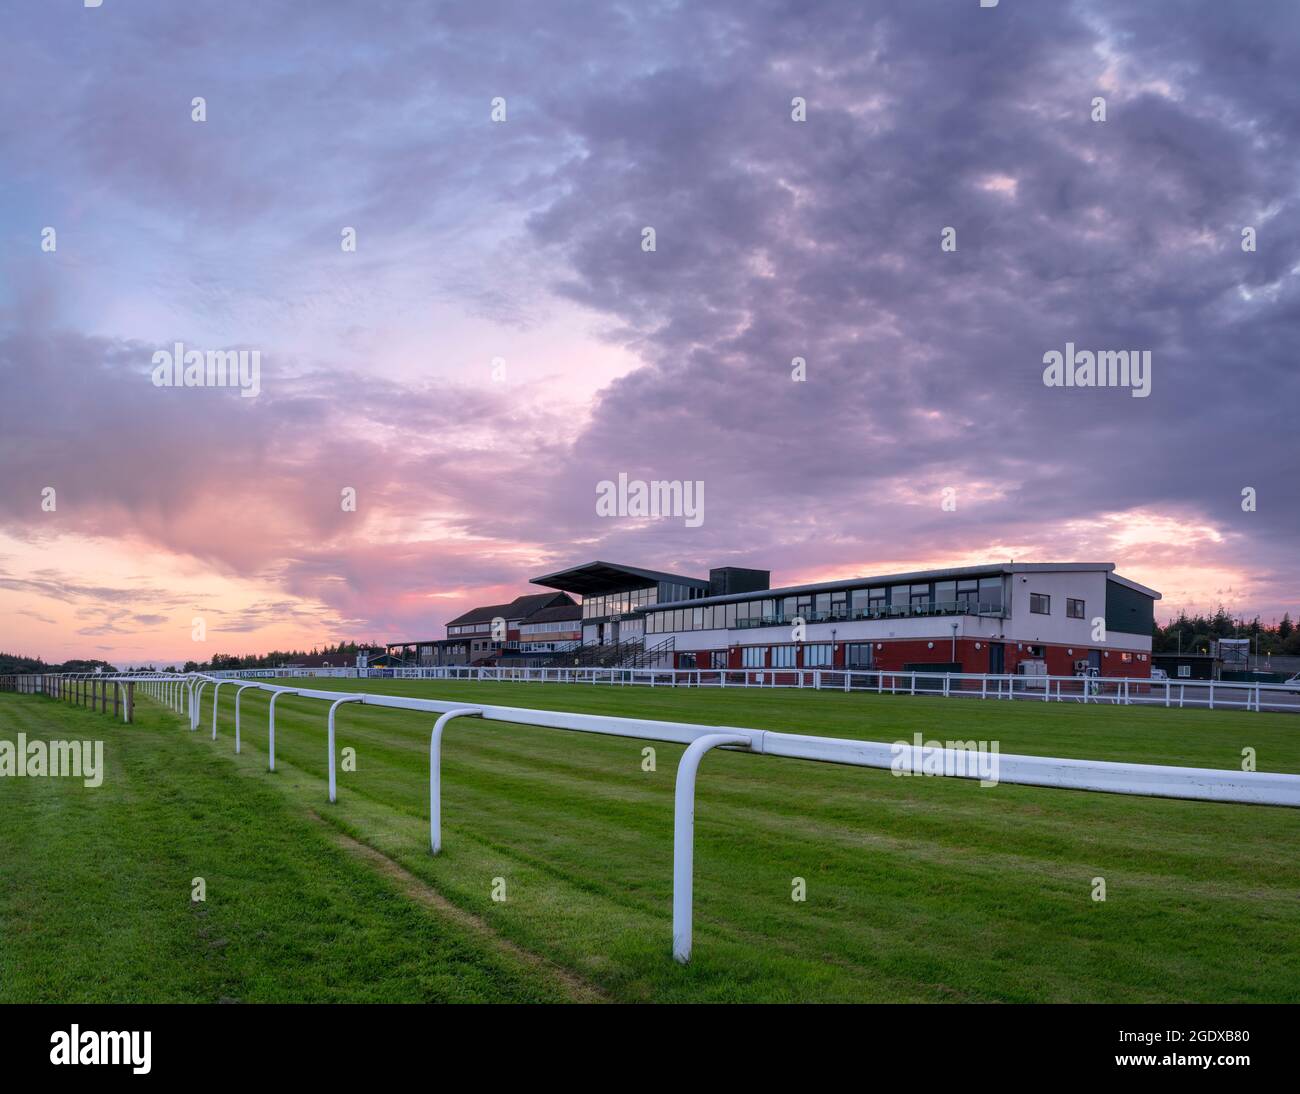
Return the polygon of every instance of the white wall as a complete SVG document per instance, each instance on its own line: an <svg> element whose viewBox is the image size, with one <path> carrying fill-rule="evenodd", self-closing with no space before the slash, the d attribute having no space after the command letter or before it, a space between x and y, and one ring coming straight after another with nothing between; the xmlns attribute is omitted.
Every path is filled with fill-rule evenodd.
<svg viewBox="0 0 1300 1094"><path fill-rule="evenodd" d="M955 636L1029 643L1150 652L1150 635L1108 634L1106 643L1092 640L1094 617L1105 617L1107 571L1053 571L1009 574L1006 584L1010 613L1006 619L965 615L909 617L810 624L805 629L806 642L832 642L847 642L910 639L944 640L953 637L952 623L959 625ZM793 640L789 626L744 629L671 632L677 651L720 649L732 646L785 644ZM1049 616L1030 612L1030 593L1043 593L1051 598ZM1066 599L1084 599L1084 619L1071 619L1066 616ZM645 636L651 644L669 636L669 632Z"/></svg>

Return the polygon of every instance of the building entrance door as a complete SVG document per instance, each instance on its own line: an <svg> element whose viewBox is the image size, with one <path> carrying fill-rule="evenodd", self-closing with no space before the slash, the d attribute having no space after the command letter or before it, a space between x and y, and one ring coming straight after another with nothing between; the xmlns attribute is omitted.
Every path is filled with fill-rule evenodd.
<svg viewBox="0 0 1300 1094"><path fill-rule="evenodd" d="M1001 643L989 643L989 674L999 675L1005 673L1005 646Z"/></svg>

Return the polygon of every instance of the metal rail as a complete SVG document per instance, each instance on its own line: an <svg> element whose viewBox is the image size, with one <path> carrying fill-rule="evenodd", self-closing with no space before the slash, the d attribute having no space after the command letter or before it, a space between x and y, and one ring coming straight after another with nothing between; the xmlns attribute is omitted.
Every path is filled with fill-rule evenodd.
<svg viewBox="0 0 1300 1094"><path fill-rule="evenodd" d="M274 701L283 694L328 702L328 801L336 802L335 711L345 703L438 714L430 739L430 847L433 854L441 852L441 740L446 725L455 718L472 716L484 720L687 745L678 769L675 788L673 899L673 956L680 962L689 961L692 945L694 807L698 769L703 756L715 747L760 755L890 770L900 762L910 770L922 770L926 752L942 761L935 772L942 777L979 778L964 762L961 750L918 748L914 746L719 726L564 712L369 693L353 694L242 681L235 701L238 736L238 694L250 687L272 693L270 717L270 770L274 770ZM998 782L1107 793L1300 808L1300 775L1209 769L999 754ZM191 728L196 728L202 687L214 682L213 734L215 739L218 686L223 681L197 674L189 678L191 694ZM161 699L166 682L153 678L129 677L147 693Z"/></svg>

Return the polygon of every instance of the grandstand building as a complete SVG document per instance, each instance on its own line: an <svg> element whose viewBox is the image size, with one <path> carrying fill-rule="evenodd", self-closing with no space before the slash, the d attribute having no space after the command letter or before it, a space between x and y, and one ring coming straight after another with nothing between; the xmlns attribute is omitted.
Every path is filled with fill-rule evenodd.
<svg viewBox="0 0 1300 1094"><path fill-rule="evenodd" d="M657 603L643 610L645 641L652 646L671 636L674 665L685 668L849 668L954 672L1149 677L1155 602L1161 594L1117 574L1113 563L1007 564L909 572Z"/></svg>
<svg viewBox="0 0 1300 1094"><path fill-rule="evenodd" d="M1069 676L1150 677L1154 603L1161 593L1116 574L1114 563L1012 563L937 569L771 588L769 571L731 567L713 568L706 578L596 561L531 579L552 592L522 596L508 604L479 607L448 622L446 638L388 645L386 650L412 665L607 665L712 669L859 669ZM504 620L504 633L493 634L493 620Z"/></svg>

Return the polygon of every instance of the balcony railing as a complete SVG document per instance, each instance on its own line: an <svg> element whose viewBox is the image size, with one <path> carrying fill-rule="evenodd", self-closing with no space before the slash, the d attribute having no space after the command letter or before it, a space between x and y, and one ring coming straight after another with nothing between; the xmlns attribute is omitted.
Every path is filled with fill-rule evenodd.
<svg viewBox="0 0 1300 1094"><path fill-rule="evenodd" d="M789 616L779 613L765 616L737 619L734 625L736 629L793 625L796 616L801 617L805 623L839 622L955 615L1004 616L1004 609L1000 603L978 603L970 601L936 603L923 606L904 606L900 605L839 611L810 611Z"/></svg>

